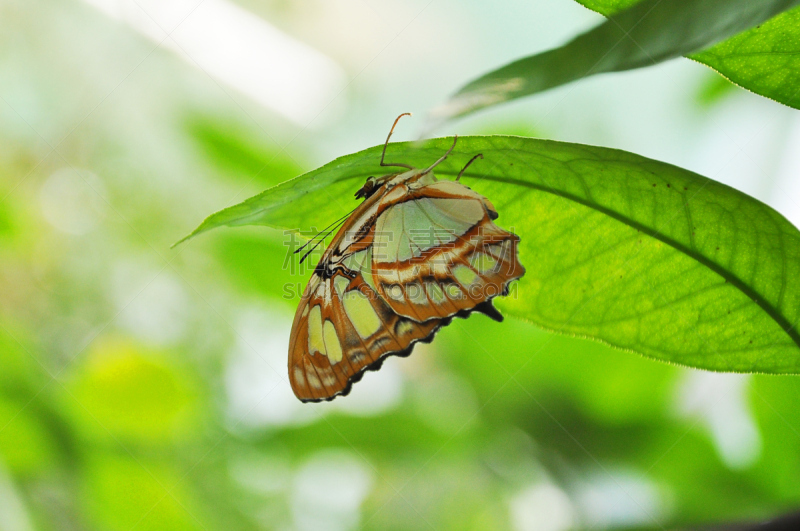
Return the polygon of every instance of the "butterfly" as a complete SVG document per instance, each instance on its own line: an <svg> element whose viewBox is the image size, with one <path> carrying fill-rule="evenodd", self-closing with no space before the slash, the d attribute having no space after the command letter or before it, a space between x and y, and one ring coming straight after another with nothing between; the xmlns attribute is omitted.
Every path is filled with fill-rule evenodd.
<svg viewBox="0 0 800 531"><path fill-rule="evenodd" d="M416 342L431 342L436 332L456 317L466 317L475 310L501 322L503 317L492 304L493 297L507 295L510 283L526 272L518 260L518 236L492 223L499 216L491 202L458 181L469 165L483 154L473 156L454 180L437 180L432 170L449 156L456 144L457 136L448 151L428 168L418 169L406 164L385 162L386 149L397 122L409 113L403 113L395 121L384 144L380 165L402 167L407 171L369 178L354 196L365 200L344 219L337 220L341 226L322 256L307 285L295 315L290 338L288 364L291 387L298 398L303 402L329 400L349 393L353 383L359 381L367 370L378 370L388 356L409 356Z"/></svg>

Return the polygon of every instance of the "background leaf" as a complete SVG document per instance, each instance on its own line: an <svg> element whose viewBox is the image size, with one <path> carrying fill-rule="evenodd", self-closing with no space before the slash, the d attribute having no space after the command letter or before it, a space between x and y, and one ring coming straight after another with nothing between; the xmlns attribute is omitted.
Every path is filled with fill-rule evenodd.
<svg viewBox="0 0 800 531"><path fill-rule="evenodd" d="M689 57L712 68L735 83L751 91L779 102L796 109L800 109L800 9L795 8L767 21L761 26L754 28Z"/></svg>
<svg viewBox="0 0 800 531"><path fill-rule="evenodd" d="M785 12L761 24L705 50L689 55L690 58L708 66L735 83L746 89L794 108L800 108L800 7ZM581 4L606 16L611 15L636 4L638 0L576 0Z"/></svg>
<svg viewBox="0 0 800 531"><path fill-rule="evenodd" d="M607 21L558 48L518 60L478 78L460 89L447 103L431 112L434 119L449 119L472 113L483 108L539 92L595 74L628 70L647 66L704 49L759 24L797 5L798 0L772 0L757 2L746 0L646 0L619 12L614 10L627 7L630 2L581 2L590 7L610 16ZM793 17L786 17L768 28L730 43L696 58L746 87L790 105L795 105L790 75L765 76L766 71L778 72L772 57L781 57L781 66L795 60L790 53L798 47L798 38L783 44L782 39L798 30L791 28ZM758 66L757 70L746 70Z"/></svg>
<svg viewBox="0 0 800 531"><path fill-rule="evenodd" d="M800 336L795 329L800 319L800 231L766 205L734 189L682 169L622 151L589 146L510 136L460 137L452 155L436 170L439 177L455 175L472 154L482 152L486 159L470 167L462 182L491 199L500 214L500 224L521 235L520 259L528 271L516 290L500 304L505 310L548 329L597 339L656 358L699 368L726 371L789 373L800 372ZM194 234L222 225L254 224L301 230L315 224L322 227L357 205L349 197L366 176L383 173L378 165L380 145L342 158L208 217ZM453 138L439 138L418 146L410 143L391 144L390 157L423 168L448 148Z"/></svg>

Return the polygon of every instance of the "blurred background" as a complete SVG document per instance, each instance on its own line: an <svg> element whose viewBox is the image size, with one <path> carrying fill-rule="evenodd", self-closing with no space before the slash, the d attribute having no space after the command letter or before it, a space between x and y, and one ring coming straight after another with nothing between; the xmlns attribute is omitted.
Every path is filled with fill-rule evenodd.
<svg viewBox="0 0 800 531"><path fill-rule="evenodd" d="M540 531L579 529L668 529L734 521L756 521L800 507L800 382L798 378L717 374L674 367L583 340L551 335L511 318L499 325L480 315L457 321L407 359L393 358L332 404L301 404L292 394L285 374L288 340L297 298L288 296L284 286L303 286L308 278L288 268L284 233L266 228L219 229L173 249L168 248L211 213L344 154L382 143L392 121L400 112L413 112L397 129L395 140L418 138L427 112L468 80L513 59L555 46L603 19L569 0L491 2L438 0L0 0L0 530L189 530L506 529ZM619 148L679 165L744 190L800 223L800 122L797 112L734 87L702 66L683 58L649 69L594 78L452 124L434 134L519 134Z"/></svg>

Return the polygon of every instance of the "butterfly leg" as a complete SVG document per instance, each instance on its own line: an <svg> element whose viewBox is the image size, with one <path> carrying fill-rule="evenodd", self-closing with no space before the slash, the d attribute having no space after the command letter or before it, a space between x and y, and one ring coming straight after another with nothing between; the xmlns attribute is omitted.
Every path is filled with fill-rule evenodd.
<svg viewBox="0 0 800 531"><path fill-rule="evenodd" d="M455 147L458 137L457 135L454 135L454 140L452 145L445 154L430 166L421 173L425 174L429 172L448 157Z"/></svg>
<svg viewBox="0 0 800 531"><path fill-rule="evenodd" d="M389 140L393 133L395 127L400 119L404 116L411 116L411 113L403 113L396 118L391 128L384 145L381 158L380 165L383 166L394 166L403 167L411 170L413 167L409 165L400 163L385 163L384 161L385 155Z"/></svg>

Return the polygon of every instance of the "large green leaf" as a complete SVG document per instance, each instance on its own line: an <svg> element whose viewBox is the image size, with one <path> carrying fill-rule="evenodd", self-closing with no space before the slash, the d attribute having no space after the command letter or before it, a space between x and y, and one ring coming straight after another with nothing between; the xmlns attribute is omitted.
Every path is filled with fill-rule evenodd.
<svg viewBox="0 0 800 531"><path fill-rule="evenodd" d="M487 107L539 92L595 74L635 69L699 51L760 24L799 4L799 0L645 0L628 8L630 2L586 0L581 2L610 16L607 21L560 47L518 60L482 76L463 87L445 104L431 113L437 119L449 119L468 114ZM796 73L775 74L779 69L796 63L799 43L796 24L792 28L793 17L781 17L767 28L762 27L696 57L743 86L788 104L796 105L792 86L796 88ZM785 35L796 35L793 40L781 42Z"/></svg>
<svg viewBox="0 0 800 531"><path fill-rule="evenodd" d="M589 146L509 136L460 137L452 155L436 169L439 177L454 176L470 156L483 152L485 159L472 165L461 181L488 197L499 210L500 224L521 236L520 259L528 271L510 297L500 302L504 310L551 330L599 339L612 345L671 362L712 370L800 373L800 335L795 328L800 320L800 231L765 204L724 185L682 169L622 151ZM352 195L367 176L385 173L378 165L380 145L342 158L208 217L192 235L220 226L254 224L293 230L325 225L355 207ZM389 145L391 159L422 167L439 157L452 143L452 138L439 138L421 144L403 143Z"/></svg>

